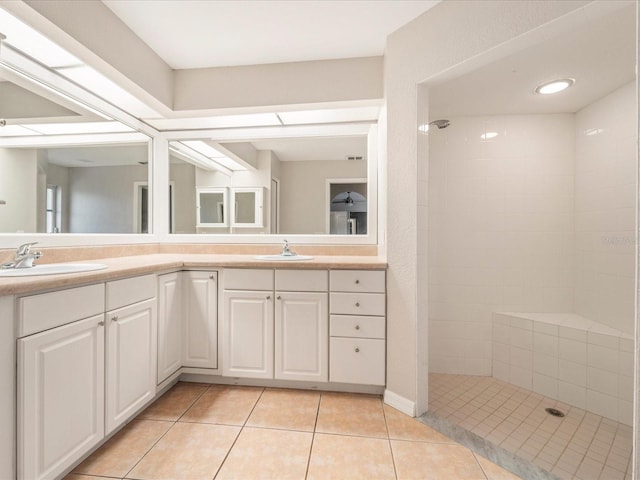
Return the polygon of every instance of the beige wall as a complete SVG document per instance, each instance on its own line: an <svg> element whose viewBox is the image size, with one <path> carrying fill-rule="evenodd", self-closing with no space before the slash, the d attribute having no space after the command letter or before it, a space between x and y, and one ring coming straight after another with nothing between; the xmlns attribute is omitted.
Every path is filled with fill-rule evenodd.
<svg viewBox="0 0 640 480"><path fill-rule="evenodd" d="M367 162L345 161L299 161L281 162L280 186L281 190L281 233L312 234L326 234L326 180L330 178L367 178Z"/></svg>
<svg viewBox="0 0 640 480"><path fill-rule="evenodd" d="M426 391L422 388L418 399L418 386L426 381L426 365L422 364L428 338L416 338L418 332L426 333L427 310L423 300L418 305L418 297L426 298L427 288L426 262L420 262L420 269L417 260L425 257L423 243L426 238L425 220L418 222L419 217L426 217L426 204L419 207L418 186L423 193L426 174L419 164L428 162L428 154L418 152L418 84L470 59L589 3L582 1L550 1L510 2L490 0L482 2L468 1L445 1L398 30L388 38L385 55L385 94L387 114L387 129L380 134L387 137L388 224L386 238L389 268L387 277L388 307L387 390L411 402L417 402L416 411L421 414L427 407Z"/></svg>
<svg viewBox="0 0 640 480"><path fill-rule="evenodd" d="M0 232L8 232L12 233L21 232L31 233L36 232L37 202L37 176L38 170L37 151L29 149L8 149L0 148L0 200L4 200L6 204L0 206Z"/></svg>

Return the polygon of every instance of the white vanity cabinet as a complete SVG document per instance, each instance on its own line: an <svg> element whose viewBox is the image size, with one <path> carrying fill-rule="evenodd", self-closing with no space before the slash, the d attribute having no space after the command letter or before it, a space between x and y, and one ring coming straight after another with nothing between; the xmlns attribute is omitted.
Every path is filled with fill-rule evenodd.
<svg viewBox="0 0 640 480"><path fill-rule="evenodd" d="M182 328L183 314L182 310L183 272L174 272L158 276L158 342L157 381L158 385L168 378L182 366Z"/></svg>
<svg viewBox="0 0 640 480"><path fill-rule="evenodd" d="M273 301L274 271L270 269L224 269L224 314L223 331L224 339L223 362L223 376L273 379L273 364L274 306Z"/></svg>
<svg viewBox="0 0 640 480"><path fill-rule="evenodd" d="M105 346L104 297L104 284L101 284L18 298L18 332L20 337L17 342L17 443L17 473L19 479L56 479L72 464L103 439L105 430L104 413L104 351Z"/></svg>
<svg viewBox="0 0 640 480"><path fill-rule="evenodd" d="M217 347L217 311L218 307L217 290L217 271L182 271L183 280L182 341L182 366L187 367L215 369L217 365L218 352Z"/></svg>
<svg viewBox="0 0 640 480"><path fill-rule="evenodd" d="M156 275L143 276L110 282L106 283L106 305L108 310L106 314L107 335L106 350L106 403L105 427L107 435L118 427L155 396L156 390L157 354L157 320Z"/></svg>
<svg viewBox="0 0 640 480"><path fill-rule="evenodd" d="M275 270L275 338L274 342L275 362L275 378L286 380L301 380L321 382L328 382L328 272L324 270Z"/></svg>
<svg viewBox="0 0 640 480"><path fill-rule="evenodd" d="M324 270L279 270L263 269L228 269L224 271L225 349L223 375L228 376L286 380L326 382L328 378L328 272Z"/></svg>
<svg viewBox="0 0 640 480"><path fill-rule="evenodd" d="M335 270L330 273L331 292L330 297L331 310L330 327L330 371L329 378L331 382L374 385L385 385L385 312L386 284L385 271Z"/></svg>

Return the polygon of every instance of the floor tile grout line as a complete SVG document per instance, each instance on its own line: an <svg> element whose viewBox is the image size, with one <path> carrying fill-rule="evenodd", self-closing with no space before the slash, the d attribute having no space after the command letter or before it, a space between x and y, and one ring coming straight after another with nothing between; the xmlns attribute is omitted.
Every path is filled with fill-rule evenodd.
<svg viewBox="0 0 640 480"><path fill-rule="evenodd" d="M215 473L212 480L216 478L222 469L230 454L237 443L242 433L245 428L247 422L263 395L267 387L261 387L262 389L257 399L243 423L240 427L240 429L231 445L227 451L223 459ZM234 425L237 427L239 425Z"/></svg>
<svg viewBox="0 0 640 480"><path fill-rule="evenodd" d="M180 421L193 406L199 401L202 396L204 396L206 392L210 390L211 386L212 385L207 385L203 390L189 405L184 411L178 418L175 422L180 422ZM178 382L174 385L176 385L182 382Z"/></svg>
<svg viewBox="0 0 640 480"><path fill-rule="evenodd" d="M123 477L125 480L128 476L136 467L149 453L172 429L178 422L174 421L170 427L151 445L135 464L127 472Z"/></svg>
<svg viewBox="0 0 640 480"><path fill-rule="evenodd" d="M476 463L482 472L485 477L486 480L489 480L489 476L480 462L478 458L478 454L475 452L470 450L471 453Z"/></svg>
<svg viewBox="0 0 640 480"><path fill-rule="evenodd" d="M389 450L391 457L395 479L397 480L398 476L396 464L393 448L390 437L388 425L386 413L384 407L384 403L382 403L382 413L384 420L385 424L385 428L387 432L387 441L389 446Z"/></svg>
<svg viewBox="0 0 640 480"><path fill-rule="evenodd" d="M305 479L308 478L311 459L313 453L313 449L315 442L316 433L317 425L321 406L322 398L325 392L319 391L320 395L318 399L318 404L317 406L315 420L313 428L312 435L311 443L307 460L307 464L305 472Z"/></svg>

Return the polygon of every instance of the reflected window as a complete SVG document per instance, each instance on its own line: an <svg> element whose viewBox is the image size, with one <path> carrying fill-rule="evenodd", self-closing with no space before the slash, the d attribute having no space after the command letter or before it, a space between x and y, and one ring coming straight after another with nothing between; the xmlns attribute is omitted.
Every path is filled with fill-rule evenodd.
<svg viewBox="0 0 640 480"><path fill-rule="evenodd" d="M57 185L47 185L46 190L46 204L45 208L46 212L45 219L45 229L46 233L59 233L61 228L61 219L62 213L59 207L61 203L61 188Z"/></svg>

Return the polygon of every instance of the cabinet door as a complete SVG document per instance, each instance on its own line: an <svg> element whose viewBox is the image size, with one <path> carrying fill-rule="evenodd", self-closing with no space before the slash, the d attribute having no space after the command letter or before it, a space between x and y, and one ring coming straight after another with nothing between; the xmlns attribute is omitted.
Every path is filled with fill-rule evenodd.
<svg viewBox="0 0 640 480"><path fill-rule="evenodd" d="M186 367L209 368L217 368L217 272L190 271L183 272L185 284L184 292L183 351L182 365Z"/></svg>
<svg viewBox="0 0 640 480"><path fill-rule="evenodd" d="M328 293L276 292L275 317L275 379L320 381L325 383L328 379Z"/></svg>
<svg viewBox="0 0 640 480"><path fill-rule="evenodd" d="M78 460L104 437L104 314L56 328L18 340L18 478L31 479L49 479L58 478L68 466Z"/></svg>
<svg viewBox="0 0 640 480"><path fill-rule="evenodd" d="M182 271L158 276L158 345L157 384L161 383L182 366L182 323L183 319L182 304Z"/></svg>
<svg viewBox="0 0 640 480"><path fill-rule="evenodd" d="M107 323L106 406L106 433L108 434L124 422L148 401L155 396L157 352L156 344L157 336L156 299L154 298L125 307L107 313Z"/></svg>
<svg viewBox="0 0 640 480"><path fill-rule="evenodd" d="M224 376L259 378L273 378L273 336L274 332L273 317L273 303L272 294L268 292L242 291L224 291L224 325L225 347L223 367Z"/></svg>

